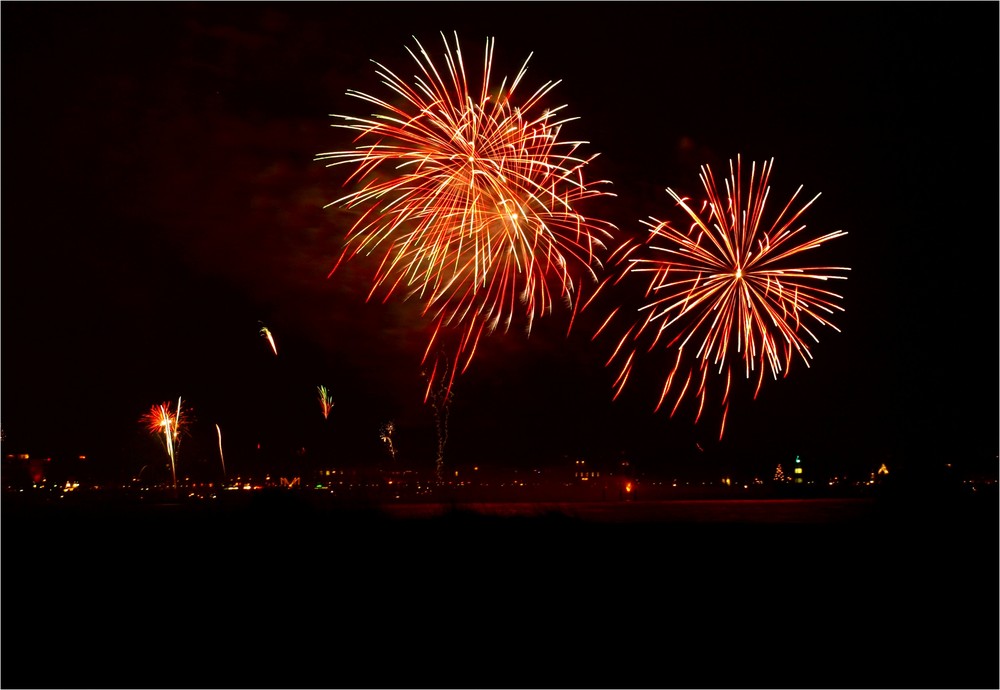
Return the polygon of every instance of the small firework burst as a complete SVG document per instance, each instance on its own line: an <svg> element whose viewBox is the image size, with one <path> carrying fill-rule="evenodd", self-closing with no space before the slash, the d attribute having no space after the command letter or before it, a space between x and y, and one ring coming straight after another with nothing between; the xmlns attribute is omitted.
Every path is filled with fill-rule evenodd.
<svg viewBox="0 0 1000 690"><path fill-rule="evenodd" d="M182 399L178 397L177 410L173 410L169 401L152 406L150 410L142 416L140 421L152 434L161 436L167 453L170 460L175 493L177 489L176 464L176 452L182 437L182 433L186 428L186 419L182 420L181 410L182 406Z"/></svg>
<svg viewBox="0 0 1000 690"><path fill-rule="evenodd" d="M393 434L395 430L393 421L389 421L380 427L380 439L386 444L392 459L396 460L396 449L393 440Z"/></svg>
<svg viewBox="0 0 1000 690"><path fill-rule="evenodd" d="M334 405L334 404L330 396L329 390L325 386L321 385L317 387L317 395L321 408L324 419L328 419L330 413Z"/></svg>

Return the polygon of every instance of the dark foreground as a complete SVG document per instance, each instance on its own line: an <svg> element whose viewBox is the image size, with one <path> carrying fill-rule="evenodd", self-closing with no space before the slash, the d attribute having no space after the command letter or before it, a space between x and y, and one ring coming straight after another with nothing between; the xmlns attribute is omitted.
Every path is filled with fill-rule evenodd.
<svg viewBox="0 0 1000 690"><path fill-rule="evenodd" d="M5 688L478 688L674 688L997 688L1000 684L1000 567L996 495L948 501L744 502L519 506L497 505L323 508L284 494L271 494L225 508L185 505L32 506L3 501L3 649L0 684Z"/></svg>

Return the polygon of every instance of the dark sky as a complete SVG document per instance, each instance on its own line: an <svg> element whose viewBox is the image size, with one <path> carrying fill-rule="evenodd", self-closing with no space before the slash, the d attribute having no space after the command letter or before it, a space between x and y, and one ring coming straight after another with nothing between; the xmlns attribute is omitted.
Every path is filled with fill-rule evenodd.
<svg viewBox="0 0 1000 690"><path fill-rule="evenodd" d="M591 342L586 318L566 337L567 313L543 318L528 337L516 327L483 340L468 372L458 379L450 411L447 462L529 466L583 456L596 462L623 456L657 472L767 473L798 455L827 467L864 474L880 464L954 462L995 471L998 445L998 5L994 3L541 3L3 3L2 419L5 453L83 455L115 476L128 476L163 453L137 421L153 404L183 397L192 433L177 462L213 464L218 423L230 467L250 466L258 443L278 461L305 447L309 459L359 464L385 460L379 425L394 420L400 463L432 468L435 437L433 410L423 403L420 359L429 334L416 302L366 300L373 266L354 261L327 279L346 229L345 215L322 207L340 196L345 170L313 161L317 153L350 147L349 133L332 127L331 113L370 115L371 107L344 94L348 88L383 95L372 59L411 75L414 65L405 50L415 36L437 59L443 50L440 32L457 32L470 65L478 65L487 37L495 38L494 74L513 75L529 55L528 84L562 79L549 98L578 119L565 127L567 135L588 141L593 177L611 179L616 197L594 208L626 234L641 233L640 219L674 214L667 187L696 195L702 163L721 173L737 153L746 161L775 159L771 192L784 201L802 184L805 197L822 194L803 219L816 235L839 229L849 234L822 248L828 263L853 269L839 289L847 311L822 332L811 369L794 362L788 378L766 382L757 400L734 399L722 441L715 422L651 412L668 360L650 354L639 382L612 404L607 342ZM315 396L319 384L330 387L336 407L325 421ZM263 324L277 339L277 358L258 332Z"/></svg>

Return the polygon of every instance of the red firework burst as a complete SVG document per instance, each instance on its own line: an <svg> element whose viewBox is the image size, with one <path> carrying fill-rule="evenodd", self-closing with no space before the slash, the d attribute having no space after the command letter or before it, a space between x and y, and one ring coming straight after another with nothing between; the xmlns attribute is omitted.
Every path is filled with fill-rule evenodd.
<svg viewBox="0 0 1000 690"><path fill-rule="evenodd" d="M659 345L677 352L666 378L656 408L672 397L671 417L690 392L697 398L696 423L704 409L710 376L723 377L721 438L724 433L733 368L741 369L747 380L756 377L755 399L768 370L774 378L788 375L793 358L801 358L807 366L812 358L809 341L819 342L813 329L818 325L839 330L829 319L836 312L842 312L841 296L823 287L824 282L847 278L837 274L850 268L802 266L803 254L847 233L839 230L817 237L808 235L798 220L819 195L794 212L792 208L801 186L773 221L764 221L773 161L751 166L749 182L744 188L739 156L721 193L709 166L702 166L700 176L706 196L697 209L671 189L666 189L681 210L687 228L665 221L644 222L649 231L644 242L626 242L615 251L611 260L621 269L600 287L645 275L646 301L636 313L639 318L628 324L607 363L619 362L619 373L614 384L616 399L630 377L640 339L651 338L647 351ZM623 311L616 308L597 331L596 338Z"/></svg>

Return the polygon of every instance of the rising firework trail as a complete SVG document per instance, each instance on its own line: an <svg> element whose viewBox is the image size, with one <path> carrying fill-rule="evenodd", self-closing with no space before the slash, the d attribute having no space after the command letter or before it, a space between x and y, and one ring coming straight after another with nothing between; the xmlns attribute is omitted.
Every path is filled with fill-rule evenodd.
<svg viewBox="0 0 1000 690"><path fill-rule="evenodd" d="M428 391L428 398L433 409L437 439L437 451L435 465L435 473L438 484L444 481L444 454L449 434L449 420L450 408L454 394L451 379L448 375L449 364L446 356L442 356L439 362L435 362L435 367L439 364L443 365L442 375L435 377L435 371L425 374L429 378Z"/></svg>
<svg viewBox="0 0 1000 690"><path fill-rule="evenodd" d="M749 180L744 180L739 157L730 163L730 175L721 191L708 165L702 166L700 175L706 196L699 205L667 188L680 210L683 224L652 219L645 242L626 242L615 251L613 262L622 269L600 287L642 277L646 285L646 300L620 336L607 363L617 362L619 372L614 385L617 399L633 370L640 339L650 337L647 352L659 345L673 352L674 362L667 375L656 408L669 403L672 417L688 394L697 399L696 424L700 417L715 376L722 380L720 440L724 432L734 369L747 379L756 378L755 399L768 371L773 379L788 375L793 359L800 358L808 367L813 357L809 341L817 342L816 325L838 329L829 318L836 312L843 312L841 296L824 287L827 281L846 280L846 267L802 265L806 253L848 233L839 230L816 237L808 234L798 220L820 195L793 211L801 186L773 220L764 221L773 159L763 164L758 174L756 164L751 165ZM598 334L626 312L618 308L606 319Z"/></svg>
<svg viewBox="0 0 1000 690"><path fill-rule="evenodd" d="M223 473L223 477L225 481L227 475L224 460L222 444L222 440L221 429L217 423L216 426L218 438L218 443L220 459L221 464Z"/></svg>
<svg viewBox="0 0 1000 690"><path fill-rule="evenodd" d="M385 99L352 90L347 93L380 110L369 117L334 115L344 122L334 125L356 132L354 149L318 154L317 160L354 167L344 184L354 184L354 190L330 203L358 215L346 236L343 251L330 273L352 256L375 254L379 262L368 298L383 289L386 301L396 291L421 300L434 329L421 363L428 361L447 328L457 333L446 349L454 351L446 385L470 364L480 337L499 328L507 330L516 319L529 334L534 319L551 312L557 301L573 307L583 279L596 283L605 246L615 228L612 224L585 216L577 209L580 202L611 194L600 189L609 182L586 180L583 169L596 156L584 157L578 152L586 142L560 139L562 126L574 119L563 115L564 106L548 107L545 101L558 82L548 82L525 96L518 90L527 71L527 59L514 79L492 84L494 41L487 39L482 72L469 76L456 34L453 45L444 34L444 65L436 64L418 41L409 53L420 70L411 85L378 62L376 71L392 95ZM431 380L424 401L430 398Z"/></svg>

